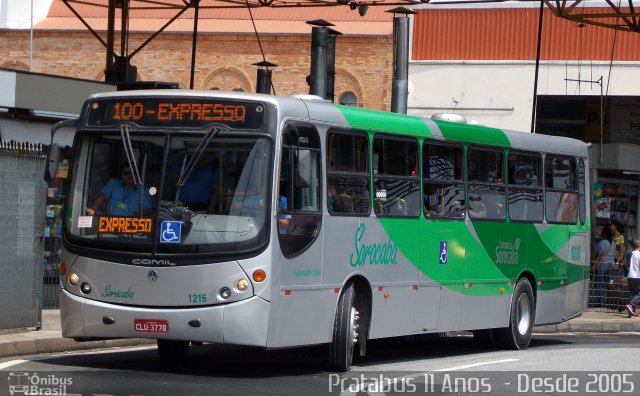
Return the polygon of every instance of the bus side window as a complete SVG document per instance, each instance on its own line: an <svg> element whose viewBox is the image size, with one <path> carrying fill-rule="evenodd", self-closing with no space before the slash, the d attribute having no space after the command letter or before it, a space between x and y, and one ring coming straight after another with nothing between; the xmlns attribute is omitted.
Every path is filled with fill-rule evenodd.
<svg viewBox="0 0 640 396"><path fill-rule="evenodd" d="M545 161L545 213L547 221L551 223L556 223L575 224L578 219L578 188L576 166L576 160L569 158L564 158L552 156L546 156Z"/></svg>
<svg viewBox="0 0 640 396"><path fill-rule="evenodd" d="M377 216L406 217L418 217L420 213L420 182L417 173L418 144L416 140L378 134L374 138L373 148L374 154L374 211ZM377 158L377 167L375 163Z"/></svg>
<svg viewBox="0 0 640 396"><path fill-rule="evenodd" d="M371 210L368 141L367 135L361 132L330 130L327 139L327 207L330 214L368 215Z"/></svg>
<svg viewBox="0 0 640 396"><path fill-rule="evenodd" d="M509 218L513 221L542 222L544 217L543 203L542 174L542 160L540 155L535 153L528 153L512 152L508 154L509 204Z"/></svg>
<svg viewBox="0 0 640 396"><path fill-rule="evenodd" d="M503 220L506 218L506 205L505 201L506 189L503 176L504 152L497 150L474 148L468 148L467 153L468 179L468 199L469 215L470 219Z"/></svg>
<svg viewBox="0 0 640 396"><path fill-rule="evenodd" d="M284 130L280 169L276 187L277 191L277 227L280 246L284 256L289 257L299 254L312 244L319 234L322 216L320 208L320 197L321 185L320 181L321 163L320 140L318 132L312 125L297 123L285 126Z"/></svg>
<svg viewBox="0 0 640 396"><path fill-rule="evenodd" d="M425 141L422 152L423 184L423 202L425 217L430 218L444 218L463 219L465 215L464 192L464 182L462 172L462 147L457 145L436 143L429 141Z"/></svg>

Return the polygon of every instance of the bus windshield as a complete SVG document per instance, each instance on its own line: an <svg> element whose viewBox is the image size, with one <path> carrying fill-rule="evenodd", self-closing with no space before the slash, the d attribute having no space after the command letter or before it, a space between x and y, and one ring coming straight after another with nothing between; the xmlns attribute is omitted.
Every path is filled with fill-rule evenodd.
<svg viewBox="0 0 640 396"><path fill-rule="evenodd" d="M206 134L189 134L137 133L127 129L126 132L92 133L78 133L66 220L67 235L75 243L107 249L156 253L197 253L236 252L255 248L266 240L271 154L271 142L268 138L251 136L218 136L216 130Z"/></svg>

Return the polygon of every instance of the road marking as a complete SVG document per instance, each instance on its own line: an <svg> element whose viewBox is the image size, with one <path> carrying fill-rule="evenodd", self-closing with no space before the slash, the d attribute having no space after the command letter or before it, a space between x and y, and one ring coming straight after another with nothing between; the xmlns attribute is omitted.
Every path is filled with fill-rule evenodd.
<svg viewBox="0 0 640 396"><path fill-rule="evenodd" d="M9 361L2 363L0 363L0 370L13 366L19 364L27 362L27 360L11 360L13 361Z"/></svg>
<svg viewBox="0 0 640 396"><path fill-rule="evenodd" d="M475 363L464 365L441 369L433 370L431 371L437 372L450 371L454 371L479 366L500 363L504 363L518 361L521 359L501 359L503 360L499 360L482 362Z"/></svg>

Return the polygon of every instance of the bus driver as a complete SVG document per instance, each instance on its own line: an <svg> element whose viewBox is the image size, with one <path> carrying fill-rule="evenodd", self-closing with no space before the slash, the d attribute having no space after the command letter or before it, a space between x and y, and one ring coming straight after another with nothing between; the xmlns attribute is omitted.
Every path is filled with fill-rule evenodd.
<svg viewBox="0 0 640 396"><path fill-rule="evenodd" d="M141 209L140 200L141 194L138 186L134 184L130 166L128 164L124 164L121 169L121 179L115 178L110 179L100 192L91 206L87 208L87 214L92 216L99 212L104 210L106 204L106 214L113 216L142 216ZM143 210L151 210L151 199L146 187L143 194Z"/></svg>

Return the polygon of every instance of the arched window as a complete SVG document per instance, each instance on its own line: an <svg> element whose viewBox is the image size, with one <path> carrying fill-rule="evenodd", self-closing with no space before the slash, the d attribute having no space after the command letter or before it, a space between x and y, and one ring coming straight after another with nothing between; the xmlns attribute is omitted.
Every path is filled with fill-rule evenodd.
<svg viewBox="0 0 640 396"><path fill-rule="evenodd" d="M357 107L358 101L357 97L353 92L349 91L348 92L344 92L340 97L340 104L343 105Z"/></svg>

